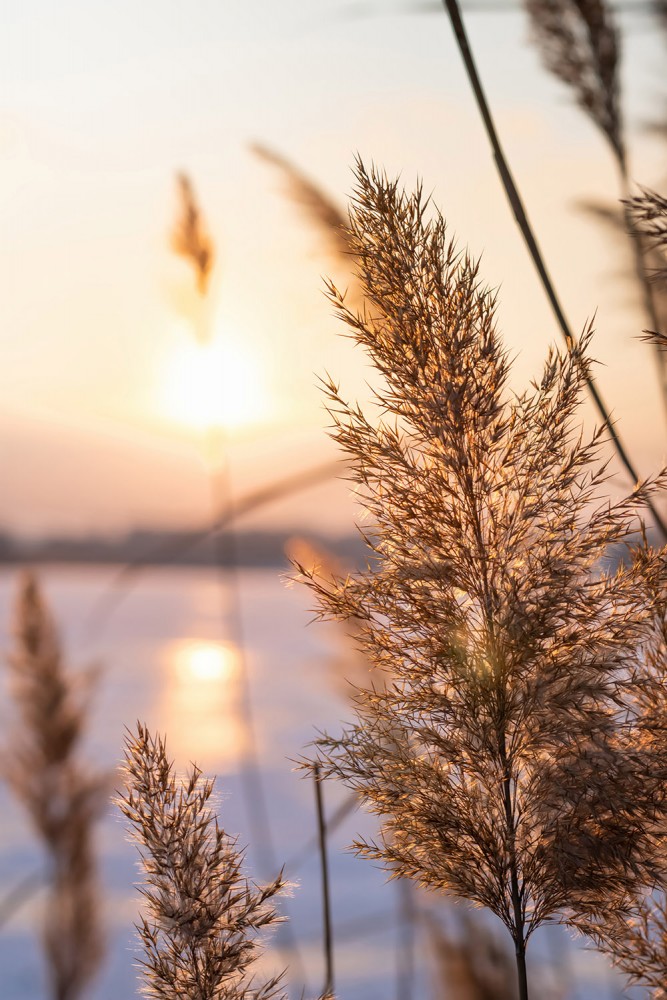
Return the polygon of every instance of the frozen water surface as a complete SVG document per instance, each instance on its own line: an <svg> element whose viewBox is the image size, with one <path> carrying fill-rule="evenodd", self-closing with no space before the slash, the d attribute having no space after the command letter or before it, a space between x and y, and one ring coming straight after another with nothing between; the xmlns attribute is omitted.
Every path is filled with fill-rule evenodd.
<svg viewBox="0 0 667 1000"><path fill-rule="evenodd" d="M120 759L124 728L140 720L167 737L169 753L182 771L193 761L217 778L217 802L223 826L248 846L248 872L259 878L271 876L274 864L288 863L287 876L296 883L286 906L291 932L274 935L265 963L272 968L288 965L293 996L316 995L323 982L319 858L312 848L315 826L313 786L293 765L318 727L335 732L349 711L333 662L341 660L341 637L334 625L308 624L312 597L303 587L286 588L278 570L243 570L239 582L241 622L237 613L233 582L211 569L144 570L127 591L111 590L117 571L114 567L87 568L49 567L41 576L45 593L60 626L69 665L76 667L99 662L102 671L88 734L88 753L103 766L113 769ZM337 991L342 1000L386 1000L399 996L397 973L406 944L400 918L407 904L398 884L386 882L383 872L345 850L356 832L373 833L373 820L355 809L329 838ZM0 933L0 995L3 1000L36 1000L47 995L37 938L43 889L30 888L40 879L43 861L38 843L5 787L0 787L0 890L3 896L16 886L23 903L10 906ZM128 1000L137 995L133 923L138 909L136 849L129 843L116 809L111 804L98 830L102 886L100 894L109 939L105 967L91 994L93 1000ZM540 1000L608 1000L628 995L600 957L571 944L559 928L548 928L537 934L531 949ZM269 845L247 809L246 777L253 744L258 757L271 834ZM432 952L427 931L419 930L414 950L413 1000L432 997ZM11 610L18 574L7 569L0 574L0 617L3 648L11 645ZM242 644L250 687L254 738L243 713L243 665L238 644ZM0 707L3 738L11 738L12 713L3 676ZM348 798L346 791L327 781L324 791L329 816ZM455 910L440 906L441 919L450 929L460 926ZM109 593L123 598L102 617L98 612ZM21 893L20 882L34 879Z"/></svg>

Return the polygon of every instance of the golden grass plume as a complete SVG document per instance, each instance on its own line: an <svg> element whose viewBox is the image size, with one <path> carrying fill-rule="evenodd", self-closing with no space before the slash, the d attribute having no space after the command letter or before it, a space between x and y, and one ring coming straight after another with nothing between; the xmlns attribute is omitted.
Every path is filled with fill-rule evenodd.
<svg viewBox="0 0 667 1000"><path fill-rule="evenodd" d="M375 568L335 582L305 573L323 616L361 621L360 647L377 668L395 670L396 680L383 691L357 691L357 719L339 736L325 736L316 743L321 773L342 778L383 821L377 841L356 841L358 852L382 862L391 872L489 908L505 924L515 944L519 997L526 999L525 945L540 923L612 904L657 876L651 822L664 805L665 756L643 730L631 680L641 669L642 650L652 628L644 581L664 574L662 556L646 547L631 564L599 572L608 547L629 538L637 523L638 505L667 481L665 472L614 504L604 495L603 430L585 440L575 421L589 369L590 328L567 353L550 350L542 375L520 394L509 391L509 363L495 327L496 296L481 284L478 264L447 239L445 222L421 193L405 193L382 173L359 164L350 227L368 311L351 312L333 285L329 294L348 330L383 376L373 416L346 400L333 380L325 383L336 439L351 461L358 498L366 509Z"/></svg>
<svg viewBox="0 0 667 1000"><path fill-rule="evenodd" d="M195 767L182 782L177 780L163 740L138 723L136 734L127 733L125 756L126 789L116 800L130 825L142 859L144 911L138 929L143 946L141 994L165 1000L265 1000L284 996L279 976L257 984L251 969L259 954L258 932L280 920L271 901L286 887L281 875L263 887L251 883L243 873L244 856L233 839L220 826L210 803L214 784Z"/></svg>

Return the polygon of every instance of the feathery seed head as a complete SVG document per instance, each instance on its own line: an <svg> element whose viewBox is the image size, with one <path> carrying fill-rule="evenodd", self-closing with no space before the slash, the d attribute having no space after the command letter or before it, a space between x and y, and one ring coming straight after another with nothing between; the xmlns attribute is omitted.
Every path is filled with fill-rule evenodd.
<svg viewBox="0 0 667 1000"><path fill-rule="evenodd" d="M146 997L186 1000L264 1000L284 996L278 976L261 985L255 983L250 970L259 952L256 932L279 921L271 900L286 887L281 875L265 887L252 884L243 875L243 855L234 841L220 826L209 804L214 785L195 767L183 782L177 781L163 741L138 723L136 736L128 733L125 757L127 788L116 800L131 826L142 858L144 911L138 930L144 947L142 992Z"/></svg>
<svg viewBox="0 0 667 1000"><path fill-rule="evenodd" d="M339 314L384 379L374 396L380 416L373 420L332 383L327 387L336 438L350 459L358 494L368 514L374 563L367 572L335 581L306 572L323 616L356 619L359 647L373 665L396 677L384 690L358 691L358 719L340 737L318 740L322 773L338 775L359 791L383 822L378 843L358 843L359 851L383 861L392 871L487 906L502 919L521 948L537 925L558 912L588 911L650 876L648 819L663 807L664 762L641 728L631 684L651 627L643 578L657 579L662 571L660 556L646 548L641 558L606 574L599 569L610 544L627 539L636 525L637 506L656 483L640 483L630 496L613 505L602 494L607 475L601 430L586 441L575 422L589 364L590 327L568 353L549 352L542 377L519 396L508 390L509 363L496 329L496 298L480 281L478 263L448 240L444 221L418 189L413 195L359 161L349 229L367 307L354 314L333 286L328 290Z"/></svg>

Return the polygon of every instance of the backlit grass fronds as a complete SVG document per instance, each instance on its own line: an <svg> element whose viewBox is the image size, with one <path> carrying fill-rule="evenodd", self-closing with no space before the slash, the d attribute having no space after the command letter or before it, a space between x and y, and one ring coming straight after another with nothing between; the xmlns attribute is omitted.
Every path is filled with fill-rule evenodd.
<svg viewBox="0 0 667 1000"><path fill-rule="evenodd" d="M27 574L22 581L15 616L15 644L9 661L13 692L19 717L13 727L5 757L5 772L15 793L23 803L48 855L49 890L45 913L44 936L50 994L54 1000L77 1000L97 972L103 953L93 842L95 822L107 801L107 780L91 769L82 754L81 741L87 715L92 673L72 675L65 668L54 622L46 606L35 578Z"/></svg>
<svg viewBox="0 0 667 1000"><path fill-rule="evenodd" d="M600 458L602 431L585 440L574 422L589 368L590 331L566 354L550 351L542 376L518 396L508 389L509 364L495 328L495 296L480 283L478 264L448 241L443 217L430 210L420 191L408 196L383 175L359 165L350 228L369 311L353 314L333 286L330 294L353 339L366 349L381 378L374 416L345 400L333 382L327 382L334 435L351 461L358 499L365 506L375 564L364 573L334 581L307 574L324 616L362 621L358 645L375 667L396 673L384 690L357 691L357 720L340 735L318 740L321 771L344 779L383 820L378 842L357 842L359 852L383 862L390 871L487 907L506 925L515 943L520 998L526 998L525 945L536 927L560 913L594 911L654 876L649 818L662 808L665 761L639 727L630 681L652 625L643 580L663 572L659 556L646 548L643 557L606 574L599 569L608 547L628 537L651 484L639 484L629 497L612 504L603 493L607 472Z"/></svg>
<svg viewBox="0 0 667 1000"><path fill-rule="evenodd" d="M628 896L623 907L611 905L574 922L579 929L591 937L603 951L610 955L616 965L634 982L650 988L652 1000L667 1000L667 880L665 875L663 854L662 883L649 892L644 888ZM648 601L655 611L654 629L644 651L643 668L636 680L636 698L641 712L640 721L644 740L655 743L658 748L667 746L667 592L663 587L653 588L649 586ZM663 850L667 839L667 825L663 814L656 826L654 833Z"/></svg>
<svg viewBox="0 0 667 1000"><path fill-rule="evenodd" d="M593 939L598 947L609 955L617 967L634 983L649 988L651 1000L667 1000L667 899L664 891L656 890L629 901L624 909L612 908L596 921L582 921L579 928Z"/></svg>
<svg viewBox="0 0 667 1000"><path fill-rule="evenodd" d="M650 247L661 254L663 258L663 267L661 277L667 278L667 198L660 195L650 189L644 188L641 194L629 199L625 203L628 209L631 222L636 232L648 239Z"/></svg>
<svg viewBox="0 0 667 1000"><path fill-rule="evenodd" d="M655 305L655 313L650 317L654 328L645 332L643 339L657 347L663 353L667 345L667 199L647 188L643 188L640 194L624 201L627 222L644 256L647 279L655 284L652 293Z"/></svg>
<svg viewBox="0 0 667 1000"><path fill-rule="evenodd" d="M578 102L604 134L611 145L620 164L624 170L625 156L619 96L619 75L620 53L619 36L610 10L605 0L526 0L526 6L530 19L533 33L547 69L573 89Z"/></svg>
<svg viewBox="0 0 667 1000"><path fill-rule="evenodd" d="M195 195L193 184L185 173L178 173L177 178L180 204L178 218L171 237L172 246L175 252L191 263L195 273L198 289L201 295L206 295L210 275L214 260L214 246Z"/></svg>
<svg viewBox="0 0 667 1000"><path fill-rule="evenodd" d="M126 790L117 800L131 827L142 858L144 911L138 928L144 948L142 995L163 1000L258 1000L284 996L278 977L257 985L252 976L252 966L259 954L258 931L279 921L271 900L285 888L281 874L269 885L256 886L243 875L244 856L234 841L220 826L210 804L214 781L204 778L196 766L182 783L175 777L172 763L167 759L164 741L139 724L136 733L127 736L125 755Z"/></svg>
<svg viewBox="0 0 667 1000"><path fill-rule="evenodd" d="M259 143L254 143L251 148L256 155L279 170L285 180L287 195L302 212L304 218L318 230L324 247L333 263L342 266L346 275L350 279L346 294L348 303L360 304L362 300L359 286L355 279L355 265L354 254L347 227L347 218L336 202L314 181L288 159L279 153Z"/></svg>

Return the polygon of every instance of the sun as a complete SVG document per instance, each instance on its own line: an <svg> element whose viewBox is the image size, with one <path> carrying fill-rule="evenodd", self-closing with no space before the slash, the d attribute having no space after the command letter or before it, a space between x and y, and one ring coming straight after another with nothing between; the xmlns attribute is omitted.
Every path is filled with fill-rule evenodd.
<svg viewBox="0 0 667 1000"><path fill-rule="evenodd" d="M217 428L236 430L266 421L269 416L266 391L260 361L232 330L217 332L210 342L200 343L193 336L181 335L175 338L163 364L159 390L159 404L161 412L171 420L198 430Z"/></svg>

